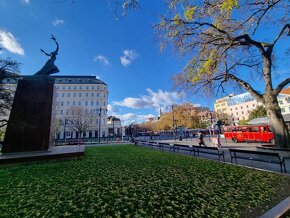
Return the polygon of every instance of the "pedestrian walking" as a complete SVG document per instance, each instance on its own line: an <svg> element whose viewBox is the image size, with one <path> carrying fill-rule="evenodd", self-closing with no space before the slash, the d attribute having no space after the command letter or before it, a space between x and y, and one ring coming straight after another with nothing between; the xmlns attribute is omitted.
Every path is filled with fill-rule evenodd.
<svg viewBox="0 0 290 218"><path fill-rule="evenodd" d="M217 145L220 149L222 146L220 142L220 134L217 134Z"/></svg>
<svg viewBox="0 0 290 218"><path fill-rule="evenodd" d="M199 146L201 146L202 145L206 147L206 146L203 139L204 137L203 133L200 131L199 130L198 136Z"/></svg>

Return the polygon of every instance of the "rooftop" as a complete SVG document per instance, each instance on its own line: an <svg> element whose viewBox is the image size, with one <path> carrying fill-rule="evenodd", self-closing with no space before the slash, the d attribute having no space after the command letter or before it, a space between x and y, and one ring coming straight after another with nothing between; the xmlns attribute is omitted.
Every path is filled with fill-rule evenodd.
<svg viewBox="0 0 290 218"><path fill-rule="evenodd" d="M62 84L99 84L108 85L102 81L98 79L94 76L51 76L57 79L56 80L55 83Z"/></svg>

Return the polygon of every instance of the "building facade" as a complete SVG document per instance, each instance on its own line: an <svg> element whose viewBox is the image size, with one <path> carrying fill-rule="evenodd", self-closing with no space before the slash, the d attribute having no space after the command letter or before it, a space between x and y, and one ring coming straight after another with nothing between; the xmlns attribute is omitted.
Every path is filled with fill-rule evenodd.
<svg viewBox="0 0 290 218"><path fill-rule="evenodd" d="M55 106L56 126L55 135L56 139L91 138L105 137L108 135L107 122L108 87L107 84L93 76L54 76L55 80L55 89L56 95Z"/></svg>
<svg viewBox="0 0 290 218"><path fill-rule="evenodd" d="M114 116L110 116L107 118L107 122L108 134L110 137L121 137L122 135L122 129L121 120L118 118Z"/></svg>
<svg viewBox="0 0 290 218"><path fill-rule="evenodd" d="M240 120L248 120L251 111L255 110L258 106L262 105L262 103L258 102L255 98L250 95L251 94L247 92L242 94L236 95L231 95L224 98L218 99L216 101L214 106L215 110L215 112L228 114L231 118L232 122L232 125L238 125ZM278 96L278 102L281 109L281 111L283 115L288 114L290 114L290 87L286 89L283 89L281 92Z"/></svg>
<svg viewBox="0 0 290 218"><path fill-rule="evenodd" d="M247 92L237 95L230 95L221 99L217 99L214 106L216 114L217 113L223 113L229 115L231 120L231 125L239 125L240 120L247 120L251 111L255 109L256 109L257 106L261 105L255 98L250 95L251 94Z"/></svg>

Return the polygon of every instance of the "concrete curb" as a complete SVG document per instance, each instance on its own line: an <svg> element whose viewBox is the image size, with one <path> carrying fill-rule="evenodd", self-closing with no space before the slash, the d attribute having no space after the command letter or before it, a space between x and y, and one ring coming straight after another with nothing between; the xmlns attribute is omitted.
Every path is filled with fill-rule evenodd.
<svg viewBox="0 0 290 218"><path fill-rule="evenodd" d="M277 205L271 209L269 210L261 216L259 217L262 218L278 218L283 217L289 213L290 211L290 195L289 197L282 201Z"/></svg>

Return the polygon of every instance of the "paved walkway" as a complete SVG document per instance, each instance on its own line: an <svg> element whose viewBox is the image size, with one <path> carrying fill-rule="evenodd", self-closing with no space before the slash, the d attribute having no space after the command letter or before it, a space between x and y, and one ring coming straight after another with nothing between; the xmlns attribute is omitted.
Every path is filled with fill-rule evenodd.
<svg viewBox="0 0 290 218"><path fill-rule="evenodd" d="M257 146L259 146L262 144L258 143L238 143L226 142L225 139L221 139L222 148L219 148L225 151L225 161L229 163L231 163L230 153L228 149L231 148L243 149L248 150L257 150ZM254 168L271 171L280 173L280 165L278 164L274 164L255 161L244 160L238 159L238 164L241 165ZM180 141L176 140L161 140L158 142L164 142L172 144L175 143L175 144L192 145L198 145L198 143L197 139L193 139L189 140L184 140ZM200 157L217 161L218 159L216 155L212 155L200 153ZM286 158L286 162L285 160L286 166L287 174L290 174L290 158ZM205 144L210 147L214 147L214 145L211 141L210 139L206 138L205 140ZM181 151L180 153L187 155L189 155L189 152L185 151Z"/></svg>

